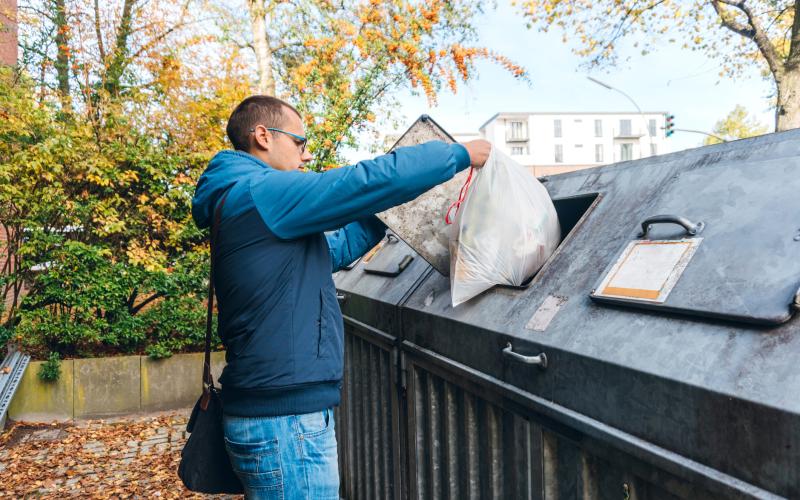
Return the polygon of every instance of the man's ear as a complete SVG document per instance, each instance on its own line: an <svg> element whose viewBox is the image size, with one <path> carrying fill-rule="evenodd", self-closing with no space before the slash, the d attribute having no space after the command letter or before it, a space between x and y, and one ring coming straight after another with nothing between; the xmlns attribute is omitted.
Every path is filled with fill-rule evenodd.
<svg viewBox="0 0 800 500"><path fill-rule="evenodd" d="M253 149L266 151L270 151L272 146L272 136L269 132L264 126L259 125L255 127L255 131L252 135L252 145Z"/></svg>

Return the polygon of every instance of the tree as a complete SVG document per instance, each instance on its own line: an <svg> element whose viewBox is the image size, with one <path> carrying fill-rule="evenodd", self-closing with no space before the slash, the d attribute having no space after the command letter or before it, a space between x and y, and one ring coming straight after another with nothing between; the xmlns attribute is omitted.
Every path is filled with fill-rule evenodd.
<svg viewBox="0 0 800 500"><path fill-rule="evenodd" d="M224 124L233 106L251 91L245 63L237 50L221 50L212 31L215 25L200 17L199 4L184 2L123 0L111 3L48 0L21 3L20 24L23 72L4 69L0 77L0 220L11 236L3 262L2 296L12 299L0 337L7 337L10 330L35 354L45 358L50 351L71 355L145 351L157 357L202 344L208 253L204 235L191 220L190 203L196 179L214 153L224 148Z"/></svg>
<svg viewBox="0 0 800 500"><path fill-rule="evenodd" d="M689 49L701 51L723 63L722 76L736 76L748 65L755 63L775 85L775 130L785 130L800 127L800 18L795 17L797 2L789 0L695 0L683 2L675 0L600 0L596 2L574 2L567 0L524 0L518 3L532 25L544 32L555 26L564 30L564 39L578 42L576 53L586 58L589 67L618 62L617 44L624 38L629 38L646 54L665 39Z"/></svg>
<svg viewBox="0 0 800 500"><path fill-rule="evenodd" d="M251 23L251 28L253 40L253 46L258 66L258 84L257 88L260 94L275 95L276 93L275 81L273 75L273 49L270 45L267 35L267 26L269 24L269 19L276 6L274 2L270 2L269 9L265 0L246 0L248 5L248 10Z"/></svg>
<svg viewBox="0 0 800 500"><path fill-rule="evenodd" d="M306 129L315 158L313 168L320 170L340 164L339 152L343 146L354 146L359 133L371 128L379 116L386 119L394 107L391 93L405 86L423 92L432 103L443 88L456 92L459 81L466 82L474 75L476 61L482 59L501 64L516 78L527 79L526 71L503 56L485 48L469 45L475 38L473 21L481 12L481 2L470 0L455 2L440 0L356 0L346 4L324 0L299 0L292 2L277 0L247 0L253 29L253 47L258 63L260 88L283 95L293 102L306 119Z"/></svg>
<svg viewBox="0 0 800 500"><path fill-rule="evenodd" d="M764 134L768 131L767 127L759 122L755 117L751 117L743 106L737 105L725 118L716 122L713 131L714 135L722 138L727 141L752 137ZM722 142L718 138L709 136L704 141L704 145L715 144Z"/></svg>
<svg viewBox="0 0 800 500"><path fill-rule="evenodd" d="M54 0L51 9L55 15L52 19L56 30L55 40L57 55L55 65L57 76L59 97L61 101L62 109L67 113L71 112L71 101L69 75L69 38L70 32L68 20L66 16L66 9L65 0Z"/></svg>

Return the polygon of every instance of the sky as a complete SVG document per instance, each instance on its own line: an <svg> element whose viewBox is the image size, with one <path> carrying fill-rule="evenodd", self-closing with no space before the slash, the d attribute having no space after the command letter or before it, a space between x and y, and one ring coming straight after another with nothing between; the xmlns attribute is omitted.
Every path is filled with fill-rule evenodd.
<svg viewBox="0 0 800 500"><path fill-rule="evenodd" d="M726 116L739 103L763 124L774 129L774 116L770 108L769 96L773 87L770 81L763 79L754 67L735 80L719 77L720 63L702 54L667 43L644 56L630 46L621 48L621 61L630 54L630 60L615 67L589 72L581 66L583 60L572 53L570 47L562 42L559 29L547 34L527 29L517 10L501 0L497 9L483 14L477 22L479 37L476 45L487 47L509 57L529 71L531 84L516 80L498 65L482 61L477 66L478 77L466 85L461 85L457 93L442 92L435 107L430 107L425 96L415 96L406 90L399 94L401 113L399 130L381 130L386 133L403 132L420 114L428 114L450 133L477 132L479 127L497 112L627 111L636 112L635 107L622 95L592 83L585 76L590 75L626 93L634 99L643 111L664 111L675 115L675 127L711 132L716 122ZM672 152L702 145L703 135L678 131L669 139ZM346 154L352 160L364 158L361 150Z"/></svg>

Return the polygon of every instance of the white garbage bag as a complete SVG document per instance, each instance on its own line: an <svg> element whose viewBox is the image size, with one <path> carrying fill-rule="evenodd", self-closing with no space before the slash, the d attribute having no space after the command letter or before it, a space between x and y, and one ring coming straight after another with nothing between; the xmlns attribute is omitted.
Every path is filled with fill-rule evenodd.
<svg viewBox="0 0 800 500"><path fill-rule="evenodd" d="M456 210L455 219L450 227L450 275L452 303L455 307L497 284L519 286L541 268L560 243L561 231L556 211L547 191L531 172L493 146L488 160L482 168L474 170L462 190L462 197L450 208ZM451 213L447 213L448 224Z"/></svg>

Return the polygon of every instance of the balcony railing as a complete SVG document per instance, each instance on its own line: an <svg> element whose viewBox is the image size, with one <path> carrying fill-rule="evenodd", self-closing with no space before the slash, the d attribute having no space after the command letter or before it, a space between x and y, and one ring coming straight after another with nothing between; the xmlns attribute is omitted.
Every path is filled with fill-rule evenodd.
<svg viewBox="0 0 800 500"><path fill-rule="evenodd" d="M645 129L633 127L629 128L615 128L612 130L614 139L638 139L647 136L649 132Z"/></svg>
<svg viewBox="0 0 800 500"><path fill-rule="evenodd" d="M527 142L529 139L529 137L526 129L525 131L514 133L509 132L511 131L506 131L506 137L505 135L506 142Z"/></svg>

